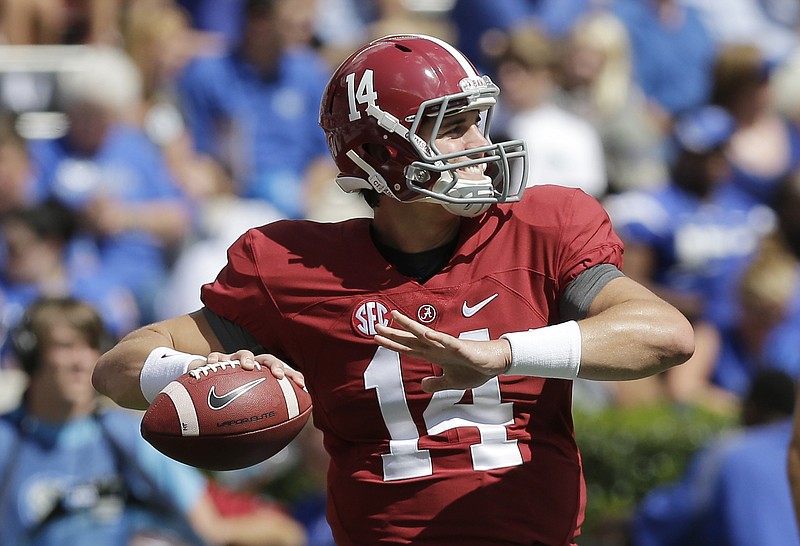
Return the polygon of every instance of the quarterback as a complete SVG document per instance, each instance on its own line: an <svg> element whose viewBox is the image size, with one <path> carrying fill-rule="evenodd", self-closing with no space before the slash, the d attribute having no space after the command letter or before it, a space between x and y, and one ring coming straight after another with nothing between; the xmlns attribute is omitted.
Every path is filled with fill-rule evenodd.
<svg viewBox="0 0 800 546"><path fill-rule="evenodd" d="M320 119L343 191L360 191L374 211L373 217L326 224L297 220L275 222L246 232L229 248L227 266L202 291L203 309L134 331L99 359L93 379L97 388L124 406L143 408L172 378L202 363L237 358L251 368L256 362L307 386L314 402L314 424L322 430L331 461L328 473L328 518L338 545L572 545L579 534L585 499L580 458L573 432L571 409L572 379L627 380L654 374L686 361L694 350L693 330L684 315L621 272L623 247L601 205L580 190L545 185L526 188L527 152L523 141L490 142L489 125L499 89L451 45L424 35L388 36L365 45L344 61L331 77L321 103Z"/></svg>

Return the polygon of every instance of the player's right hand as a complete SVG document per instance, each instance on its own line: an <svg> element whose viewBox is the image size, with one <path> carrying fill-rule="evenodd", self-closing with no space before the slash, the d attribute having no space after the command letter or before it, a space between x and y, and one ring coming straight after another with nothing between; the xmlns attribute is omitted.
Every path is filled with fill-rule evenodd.
<svg viewBox="0 0 800 546"><path fill-rule="evenodd" d="M241 350L231 353L211 352L207 358L207 364L214 364L222 362L238 361L243 370L252 370L257 367L267 367L271 371L272 375L278 379L287 377L301 387L305 387L305 381L302 373L294 369L280 359L270 354L263 354L255 355L252 351L246 350Z"/></svg>
<svg viewBox="0 0 800 546"><path fill-rule="evenodd" d="M378 345L405 355L426 360L442 368L442 374L424 378L421 385L423 390L430 393L450 389L468 389L477 387L508 369L511 357L510 344L505 340L477 341L457 338L445 333L434 330L394 310L391 314L394 326L376 325L377 335L373 338Z"/></svg>

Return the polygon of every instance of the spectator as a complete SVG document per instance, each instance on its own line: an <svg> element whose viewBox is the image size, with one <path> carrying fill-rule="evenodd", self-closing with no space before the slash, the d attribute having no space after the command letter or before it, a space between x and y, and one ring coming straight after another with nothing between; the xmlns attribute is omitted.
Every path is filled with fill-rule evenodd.
<svg viewBox="0 0 800 546"><path fill-rule="evenodd" d="M780 0L729 0L722 2L715 0L681 0L686 4L694 7L701 14L702 19L713 35L716 42L722 46L741 44L755 44L768 63L782 63L787 56L793 53L799 45L797 31L800 26L800 5L796 2L787 2Z"/></svg>
<svg viewBox="0 0 800 546"><path fill-rule="evenodd" d="M800 378L800 338L796 335L800 320L800 263L784 244L779 235L775 233L763 239L753 257L742 273L737 292L733 296L736 300L737 310L732 324L720 328L715 345L707 355L707 360L695 359L692 375L683 374L683 388L687 398L719 407L735 407L746 393L754 377L762 370L778 369L795 379ZM690 384L692 376L696 381L695 385Z"/></svg>
<svg viewBox="0 0 800 546"><path fill-rule="evenodd" d="M800 217L797 213L800 208L800 172L796 171L782 179L775 191L772 205L777 222L774 230L761 241L759 248L743 273L739 294L735 295L735 311L736 322L732 328L723 328L720 352L715 362L714 379L715 383L740 394L746 389L748 381L757 370L766 367L775 367L787 373L795 380L800 379L800 338L796 335L800 328Z"/></svg>
<svg viewBox="0 0 800 546"><path fill-rule="evenodd" d="M781 244L786 246L794 255L796 259L800 260L800 217L797 213L800 208L800 169L785 177L777 190L773 204L773 208L776 212L778 223L777 233Z"/></svg>
<svg viewBox="0 0 800 546"><path fill-rule="evenodd" d="M631 38L634 78L647 96L652 115L658 120L663 133L667 134L674 119L700 107L707 102L711 86L711 71L717 47L710 33L695 10L678 0L617 0L612 9L625 25Z"/></svg>
<svg viewBox="0 0 800 546"><path fill-rule="evenodd" d="M730 190L729 173L725 150L734 129L734 120L721 107L706 107L681 118L675 127L674 138L677 151L670 168L671 179L665 187L651 190L626 192L609 198L606 205L615 227L626 244L625 273L641 282L684 312L696 324L697 346L694 362L711 362L717 341L717 329L729 326L734 318L735 293L739 276L757 248L762 237L772 229L772 214L765 206L755 207ZM681 374L708 376L711 370L691 365L669 373L666 395L685 402L690 390L684 384L695 385L695 379L684 378Z"/></svg>
<svg viewBox="0 0 800 546"><path fill-rule="evenodd" d="M224 544L289 546L305 544L301 527L291 519L274 510L227 518L222 517L210 494L207 481L199 472L162 456L140 437L138 416L116 409L104 407L90 383L92 369L102 350L108 346L100 318L91 307L75 299L47 298L33 304L14 335L15 349L30 380L20 407L0 417L0 540L4 546L62 546L70 544L85 546L122 546L158 536L163 544Z"/></svg>
<svg viewBox="0 0 800 546"><path fill-rule="evenodd" d="M753 381L741 410L741 430L730 437L719 438L711 442L694 457L682 479L677 483L658 487L645 497L634 516L632 524L632 540L638 546L738 546L771 545L791 546L800 544L800 537L792 506L792 501L786 476L786 456L792 429L791 418L795 402L794 381L785 373L773 370L760 373Z"/></svg>
<svg viewBox="0 0 800 546"><path fill-rule="evenodd" d="M406 33L430 35L446 41L452 41L454 37L453 27L449 18L419 9L410 8L408 3L403 0L380 0L376 2L377 12L377 17L367 25L369 37L373 39L390 34L401 34Z"/></svg>
<svg viewBox="0 0 800 546"><path fill-rule="evenodd" d="M338 66L358 44L365 42L369 37L368 23L375 18L373 14L379 9L376 3L370 0L328 0L324 2L316 2L316 8L314 24L315 28L315 38L321 45L321 50L331 66Z"/></svg>
<svg viewBox="0 0 800 546"><path fill-rule="evenodd" d="M583 15L596 0L504 0L500 2L487 2L480 0L456 0L448 15L455 25L459 48L481 68L491 69L491 63L485 54L492 51L492 44L498 31L504 34L514 32L518 26L526 27L535 26L550 38L558 39L566 35L581 15Z"/></svg>
<svg viewBox="0 0 800 546"><path fill-rule="evenodd" d="M130 290L101 273L82 259L79 240L76 236L78 219L73 212L55 201L49 200L36 205L11 211L0 221L0 233L7 255L0 279L0 291L3 295L2 322L5 329L12 329L23 314L24 309L41 296L72 296L91 303L102 316L105 327L118 337L124 335L140 324L138 308Z"/></svg>
<svg viewBox="0 0 800 546"><path fill-rule="evenodd" d="M787 119L796 126L800 126L800 105L796 99L800 88L800 47L787 58L780 63L770 64L770 94L776 110Z"/></svg>
<svg viewBox="0 0 800 546"><path fill-rule="evenodd" d="M783 179L777 189L773 206L777 219L777 228L766 242L777 248L780 254L793 260L796 267L800 268L800 217L797 213L800 208L800 171L795 171ZM794 292L789 295L788 301L783 308L783 317L768 343L773 356L769 359L781 364L782 368L793 376L796 380L800 379L800 368L797 364L798 351L797 347L798 339L796 334L800 329L800 283L796 282Z"/></svg>
<svg viewBox="0 0 800 546"><path fill-rule="evenodd" d="M158 145L175 179L187 196L199 203L221 192L229 193L232 189L232 181L221 165L210 156L196 151L193 139L183 118L177 90L177 78L188 63L199 55L208 54L219 47L211 35L192 29L186 14L174 3L161 0L138 0L127 8L122 28L127 50L142 76L143 92L142 111L137 120L151 140Z"/></svg>
<svg viewBox="0 0 800 546"><path fill-rule="evenodd" d="M234 46L240 38L244 24L244 14L246 0L226 0L222 2L218 0L175 0L176 5L184 9L190 18L192 28L204 32L208 32L218 36L224 47L229 46Z"/></svg>
<svg viewBox="0 0 800 546"><path fill-rule="evenodd" d="M41 196L53 196L79 213L97 247L102 273L133 290L143 318L152 317L153 298L167 271L169 253L188 233L190 226L189 204L171 175L159 150L134 123L141 101L141 85L139 73L126 55L120 51L108 48L96 48L80 59L75 67L60 74L59 83L63 104L70 123L68 133L59 139L31 141L30 150L37 169L37 182Z"/></svg>
<svg viewBox="0 0 800 546"><path fill-rule="evenodd" d="M518 28L508 35L507 45L495 51L495 63L499 81L504 91L500 104L505 109L506 123L501 130L510 137L524 140L528 146L531 160L527 185L552 184L579 188L596 197L603 197L608 189L602 144L595 128L584 119L567 111L556 104L555 99L558 89L556 70L559 60L558 49L550 39L531 26Z"/></svg>
<svg viewBox="0 0 800 546"><path fill-rule="evenodd" d="M736 121L736 130L732 136L728 154L733 169L732 174L733 185L755 203L771 203L775 190L781 179L800 165L800 126L792 122L777 109L771 94L771 68L755 45L748 44L726 46L721 50L714 66L711 101L729 111Z"/></svg>
<svg viewBox="0 0 800 546"><path fill-rule="evenodd" d="M206 200L202 206L202 219L193 240L187 243L178 253L167 277L159 292L155 308L156 317L160 320L196 310L202 306L199 287L214 280L217 273L225 264L226 250L239 236L245 230L258 225L264 225L281 218L277 211L268 203L258 200L245 200L232 195L227 196L220 194Z"/></svg>
<svg viewBox="0 0 800 546"><path fill-rule="evenodd" d="M779 188L773 205L777 220L776 228L760 240L753 254L746 258L741 273L731 275L735 290L717 296L722 300L730 299L726 306L730 309L730 320L715 325L704 345L707 349L697 352L691 370L681 369L681 388L684 398L706 403L716 407L730 407L737 405L748 389L753 378L760 370L774 368L789 374L794 380L800 379L800 339L797 335L800 324L800 252L792 251L800 239L796 212L800 209L800 181L796 174L785 178ZM714 285L723 288L725 282Z"/></svg>
<svg viewBox="0 0 800 546"><path fill-rule="evenodd" d="M592 123L600 135L603 147L609 190L615 192L627 190L651 188L663 185L668 178L663 136L650 114L645 97L640 87L632 80L631 48L627 30L613 14L607 11L599 11L588 14L579 20L567 37L560 76L562 92L557 97L559 103L568 110Z"/></svg>
<svg viewBox="0 0 800 546"><path fill-rule="evenodd" d="M307 47L286 47L286 37L282 31L292 0L247 0L246 17L240 43L225 56L196 58L184 71L179 80L180 102L197 149L221 162L239 185L236 192L243 197L264 199L269 202L284 216L301 217L305 215L309 188L315 187L314 178L331 179L334 170L317 124L319 99L331 70L316 52Z"/></svg>
<svg viewBox="0 0 800 546"><path fill-rule="evenodd" d="M794 414L787 467L795 515L795 522L800 528L800 405L796 405Z"/></svg>
<svg viewBox="0 0 800 546"><path fill-rule="evenodd" d="M0 22L0 32L8 44L16 45L97 44L114 45L119 41L118 22L123 6L122 0L5 0L3 3L2 18Z"/></svg>
<svg viewBox="0 0 800 546"><path fill-rule="evenodd" d="M763 239L755 255L742 274L737 293L733 294L738 308L732 324L720 328L718 348L710 354L711 362L694 368L711 370L709 374L702 378L696 387L684 386L696 393L692 398L699 398L705 389L708 396L741 398L745 395L755 375L761 370L774 368L782 371L794 379L800 379L800 339L797 334L800 317L797 306L800 302L800 263L776 236Z"/></svg>
<svg viewBox="0 0 800 546"><path fill-rule="evenodd" d="M18 208L28 204L33 200L34 186L34 175L26 141L16 130L16 118L10 114L2 113L0 117L0 216L12 209Z"/></svg>

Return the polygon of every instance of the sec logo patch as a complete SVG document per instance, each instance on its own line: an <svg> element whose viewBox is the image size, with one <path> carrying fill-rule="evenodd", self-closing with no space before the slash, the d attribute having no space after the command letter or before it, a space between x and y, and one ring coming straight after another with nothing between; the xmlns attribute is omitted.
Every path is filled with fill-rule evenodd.
<svg viewBox="0 0 800 546"><path fill-rule="evenodd" d="M389 324L389 310L381 301L370 301L368 300L360 304L356 309L352 318L352 324L356 332L366 337L376 336L375 325L380 324L385 326Z"/></svg>

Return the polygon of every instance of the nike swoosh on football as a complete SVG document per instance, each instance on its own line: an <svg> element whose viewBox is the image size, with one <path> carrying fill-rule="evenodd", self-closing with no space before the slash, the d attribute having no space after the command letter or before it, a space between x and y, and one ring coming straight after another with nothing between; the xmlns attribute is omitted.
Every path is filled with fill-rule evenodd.
<svg viewBox="0 0 800 546"><path fill-rule="evenodd" d="M462 313L465 318L470 318L482 309L498 296L500 294L496 293L483 300L473 306L469 306L465 300L462 307Z"/></svg>
<svg viewBox="0 0 800 546"><path fill-rule="evenodd" d="M208 406L213 410L219 410L225 407L257 385L266 380L266 378L260 378L240 386L234 389L222 396L217 396L215 392L215 386L212 384L208 397Z"/></svg>

